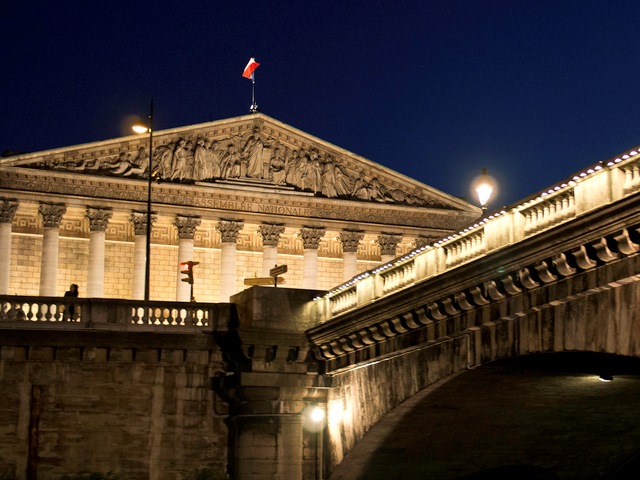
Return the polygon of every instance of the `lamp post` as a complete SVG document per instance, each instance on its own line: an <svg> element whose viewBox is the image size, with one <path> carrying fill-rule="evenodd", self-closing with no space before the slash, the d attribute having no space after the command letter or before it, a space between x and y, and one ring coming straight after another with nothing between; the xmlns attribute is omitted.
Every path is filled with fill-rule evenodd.
<svg viewBox="0 0 640 480"><path fill-rule="evenodd" d="M314 433L315 452L314 453L314 476L316 480L321 480L323 477L323 464L322 460L323 454L323 440L324 442L323 432L326 422L326 413L325 409L318 405L312 405L304 409L303 414L305 417L305 427L307 431Z"/></svg>
<svg viewBox="0 0 640 480"><path fill-rule="evenodd" d="M488 175L486 168L482 168L481 175L477 176L472 183L472 189L477 195L483 214L486 212L488 203L496 187L496 182L492 177Z"/></svg>
<svg viewBox="0 0 640 480"><path fill-rule="evenodd" d="M151 201L152 179L153 153L153 99L151 99L149 112L146 116L146 121L136 123L132 127L133 131L137 133L149 133L149 148L148 171L147 205L146 214L146 247L145 270L145 281L144 300L149 302L150 296L150 264L151 242Z"/></svg>

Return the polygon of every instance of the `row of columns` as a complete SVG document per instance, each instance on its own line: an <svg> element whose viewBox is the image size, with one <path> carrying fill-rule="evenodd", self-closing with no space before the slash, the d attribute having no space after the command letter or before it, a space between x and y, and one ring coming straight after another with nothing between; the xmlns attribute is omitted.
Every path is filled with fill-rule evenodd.
<svg viewBox="0 0 640 480"><path fill-rule="evenodd" d="M39 292L40 296L55 296L59 246L59 229L67 206L55 204L40 204L38 210L44 229L42 244L41 269ZM105 232L112 215L111 210L87 208L85 215L89 222L90 231L89 246L89 259L86 297L104 297ZM236 291L236 243L240 232L244 226L243 221L229 220L220 220L216 227L221 235L221 253L219 302L227 302ZM190 301L190 285L181 281L179 263L192 260L194 255L194 236L201 221L198 217L176 216L174 224L178 232L178 262L176 274L176 301ZM11 247L11 226L19 203L11 200L0 200L0 294L7 294L9 290ZM130 218L135 233L134 246L133 299L144 299L146 254L147 214L134 212ZM316 289L318 274L318 248L320 240L326 233L323 227L302 227L298 233L303 242L303 274L302 289ZM277 246L281 235L285 229L284 225L262 224L258 231L263 241L262 275L266 277L277 262ZM343 281L347 280L357 275L357 251L365 232L357 231L342 231L339 236L343 249ZM397 245L402 239L401 235L388 234L378 236L383 262L387 262L395 257ZM152 225L158 216L151 215Z"/></svg>

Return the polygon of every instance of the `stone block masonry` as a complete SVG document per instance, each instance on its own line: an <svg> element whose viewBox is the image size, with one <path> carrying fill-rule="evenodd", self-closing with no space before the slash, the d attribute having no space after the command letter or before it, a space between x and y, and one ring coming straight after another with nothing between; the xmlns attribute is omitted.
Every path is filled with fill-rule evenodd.
<svg viewBox="0 0 640 480"><path fill-rule="evenodd" d="M208 468L221 475L226 471L227 427L214 410L213 393L210 388L210 379L222 366L221 356L210 334L168 334L92 331L30 331L29 347L25 346L24 331L4 331L0 345L0 435L0 470L21 479L27 479L27 471L37 471L38 478L59 478L63 475L84 472L112 472L123 478L160 480L187 478L199 469Z"/></svg>

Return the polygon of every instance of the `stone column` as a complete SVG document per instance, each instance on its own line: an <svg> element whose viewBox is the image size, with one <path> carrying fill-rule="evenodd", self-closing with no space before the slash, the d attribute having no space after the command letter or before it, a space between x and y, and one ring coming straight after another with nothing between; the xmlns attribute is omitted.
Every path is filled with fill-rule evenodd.
<svg viewBox="0 0 640 480"><path fill-rule="evenodd" d="M41 269L39 296L56 296L56 284L58 263L59 245L59 229L63 216L66 212L66 206L62 205L46 204L40 204L38 211L42 218L44 230L42 242Z"/></svg>
<svg viewBox="0 0 640 480"><path fill-rule="evenodd" d="M132 298L138 300L143 300L145 296L145 278L146 254L147 214L135 212L131 214L130 221L133 225L135 238L134 242L134 261ZM157 215L151 215L151 222L153 226L157 218Z"/></svg>
<svg viewBox="0 0 640 480"><path fill-rule="evenodd" d="M259 232L263 240L263 251L262 274L263 277L269 277L269 270L275 267L277 263L277 247L280 236L286 228L282 225L274 225L264 224L259 227Z"/></svg>
<svg viewBox="0 0 640 480"><path fill-rule="evenodd" d="M191 284L182 281L182 277L180 263L194 260L194 238L197 227L201 224L201 218L192 217L176 216L174 224L178 231L179 244L178 251L177 279L176 296L176 301L185 302L191 301Z"/></svg>
<svg viewBox="0 0 640 480"><path fill-rule="evenodd" d="M346 281L357 275L357 250L360 242L364 237L364 233L355 231L344 231L340 233L339 239L342 243L343 257L343 281Z"/></svg>
<svg viewBox="0 0 640 480"><path fill-rule="evenodd" d="M99 298L104 296L104 280L105 258L105 232L112 214L111 210L86 208L86 217L89 221L90 230L89 251L89 261L87 277L87 297L94 298Z"/></svg>
<svg viewBox="0 0 640 480"><path fill-rule="evenodd" d="M0 294L8 294L10 281L11 240L12 224L18 205L18 201L2 200L0 203Z"/></svg>
<svg viewBox="0 0 640 480"><path fill-rule="evenodd" d="M221 260L220 273L221 271L220 285L219 302L229 302L230 296L236 293L236 242L240 231L244 225L242 221L227 221L223 220L218 223L217 228L221 235Z"/></svg>
<svg viewBox="0 0 640 480"><path fill-rule="evenodd" d="M302 288L307 289L317 289L318 259L318 248L320 239L325 235L325 228L319 228L303 227L300 231L300 236L303 242L303 273Z"/></svg>
<svg viewBox="0 0 640 480"><path fill-rule="evenodd" d="M381 251L381 262L384 263L390 262L392 260L396 257L396 253L397 245L402 241L402 236L395 234L383 234L378 236L377 241L380 247Z"/></svg>

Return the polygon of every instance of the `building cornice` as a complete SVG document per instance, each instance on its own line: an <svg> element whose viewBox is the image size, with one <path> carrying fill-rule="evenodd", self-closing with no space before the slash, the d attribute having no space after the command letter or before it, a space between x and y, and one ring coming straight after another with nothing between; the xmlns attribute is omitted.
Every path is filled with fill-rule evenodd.
<svg viewBox="0 0 640 480"><path fill-rule="evenodd" d="M306 195L281 194L276 191L254 191L248 188L232 190L211 185L187 185L175 183L152 184L152 201L155 209L181 210L187 207L195 209L202 218L217 218L228 217L230 212L245 218L255 217L257 222L276 217L282 218L285 224L296 225L299 219L316 219L324 221L378 224L421 228L446 231L454 230L474 219L467 213L438 208L416 207L325 198ZM68 172L47 171L24 168L0 168L0 192L6 192L6 197L26 196L39 201L43 198L88 205L120 202L122 210L128 208L139 210L147 197L147 182L138 180L73 174Z"/></svg>

